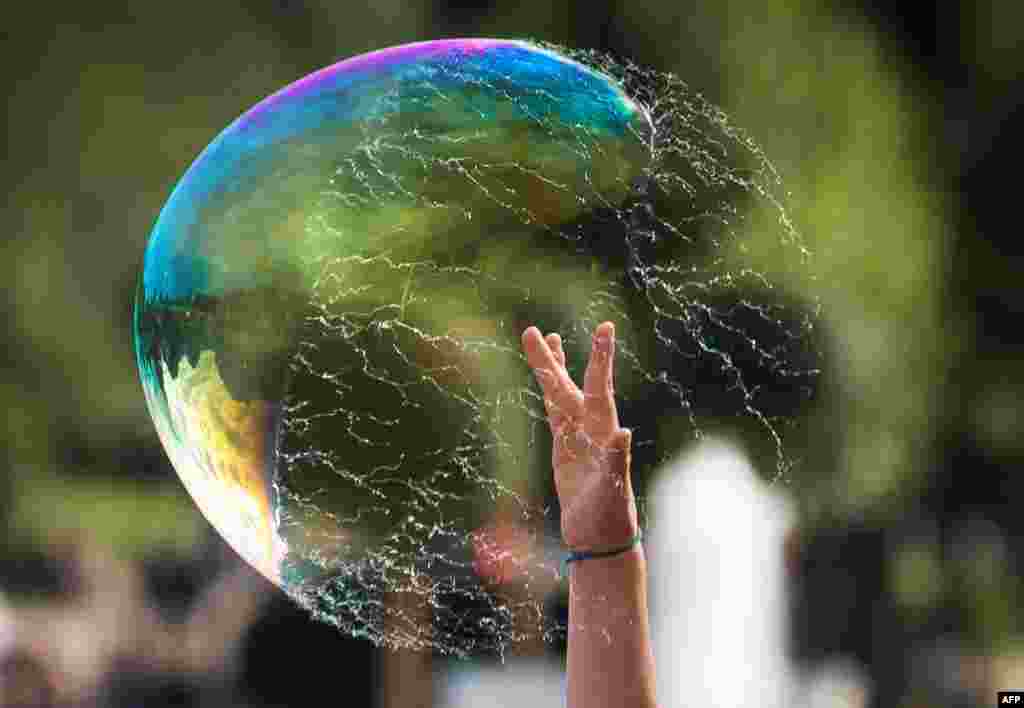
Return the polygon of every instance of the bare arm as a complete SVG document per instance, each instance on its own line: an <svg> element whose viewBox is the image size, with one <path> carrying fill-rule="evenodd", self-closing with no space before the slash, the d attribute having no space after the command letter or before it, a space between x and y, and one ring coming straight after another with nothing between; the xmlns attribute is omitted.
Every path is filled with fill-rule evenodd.
<svg viewBox="0 0 1024 708"><path fill-rule="evenodd" d="M582 392L569 377L559 334L549 334L545 339L536 327L528 327L521 338L527 358L543 389L547 413L553 437L553 466L556 486L562 510L562 534L567 547L576 550L600 551L626 545L639 528L630 475L631 432L619 426L613 388L614 326L606 321L597 328ZM641 545L631 550L611 557L586 559L572 564L570 572L568 655L568 708L654 708L654 665L647 608L646 565Z"/></svg>

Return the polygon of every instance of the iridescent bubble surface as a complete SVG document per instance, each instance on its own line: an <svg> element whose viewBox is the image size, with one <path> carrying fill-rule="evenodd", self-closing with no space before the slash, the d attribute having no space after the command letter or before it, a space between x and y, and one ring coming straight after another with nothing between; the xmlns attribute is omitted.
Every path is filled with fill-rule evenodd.
<svg viewBox="0 0 1024 708"><path fill-rule="evenodd" d="M518 40L441 40L386 49L329 66L266 98L225 129L200 155L179 182L156 222L145 256L135 312L136 354L149 408L170 460L203 513L245 559L318 617L377 644L464 653L502 651L513 642L557 638L565 627L544 605L558 590L558 511L551 484L550 445L540 393L518 345L520 333L530 324L562 333L573 378L580 379L595 325L612 319L619 342L616 381L623 425L634 428L634 477L641 480L711 421L738 420L771 446L781 471L788 465L784 425L809 395L817 372L808 347L813 320L779 296L766 276L728 267L728 252L751 201L772 213L770 239L799 260L806 256L776 197L778 180L758 149L713 108L675 80L589 55Z"/></svg>

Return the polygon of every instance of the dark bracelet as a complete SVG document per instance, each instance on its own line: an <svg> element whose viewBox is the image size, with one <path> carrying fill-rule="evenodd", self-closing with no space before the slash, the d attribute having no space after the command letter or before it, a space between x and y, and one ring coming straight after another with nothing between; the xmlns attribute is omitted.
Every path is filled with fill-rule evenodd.
<svg viewBox="0 0 1024 708"><path fill-rule="evenodd" d="M638 530L636 534L628 544L610 550L602 551L570 551L562 561L561 572L562 577L568 576L568 564L577 561L595 558L601 558L614 556L628 551L642 542L642 530Z"/></svg>

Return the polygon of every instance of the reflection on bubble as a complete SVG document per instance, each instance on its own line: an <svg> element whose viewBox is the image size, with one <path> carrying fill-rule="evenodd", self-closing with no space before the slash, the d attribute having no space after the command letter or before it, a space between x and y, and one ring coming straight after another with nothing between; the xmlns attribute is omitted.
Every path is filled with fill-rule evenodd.
<svg viewBox="0 0 1024 708"><path fill-rule="evenodd" d="M810 345L811 319L763 275L728 266L726 255L752 205L772 213L769 238L801 260L807 257L777 200L777 178L756 147L713 108L674 79L596 56L516 40L445 40L384 49L325 68L269 97L236 120L204 150L180 181L157 220L147 251L135 311L136 356L152 417L175 468L204 514L243 557L321 619L378 644L463 654L500 651L515 641L558 638L565 630L544 604L558 586L558 510L552 496L549 436L540 392L519 348L519 334L530 324L562 334L571 376L580 381L594 327L603 320L615 321L619 349L615 378L623 425L633 428L637 481L714 421L728 421L772 448L780 472L789 464L785 428L812 390L816 372Z"/></svg>

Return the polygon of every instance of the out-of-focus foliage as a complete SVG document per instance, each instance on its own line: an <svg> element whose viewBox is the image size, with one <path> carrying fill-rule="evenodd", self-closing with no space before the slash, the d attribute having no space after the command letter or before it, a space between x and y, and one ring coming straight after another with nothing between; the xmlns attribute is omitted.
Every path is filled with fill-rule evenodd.
<svg viewBox="0 0 1024 708"><path fill-rule="evenodd" d="M945 296L950 207L933 175L934 157L926 140L932 97L918 95L899 63L887 58L867 27L855 21L838 23L811 3L764 3L754 10L730 2L724 19L730 50L722 53L733 107L739 122L749 115L753 131L779 163L798 206L794 214L818 259L814 278L796 285L822 294L833 341L838 396L828 402L826 417L839 417L842 445L838 468L803 482L798 494L807 501L808 511L899 513L906 496L914 492L932 461L930 447L936 422L942 420L941 400L948 370L965 325L947 318ZM753 233L743 256L759 261L757 233Z"/></svg>

